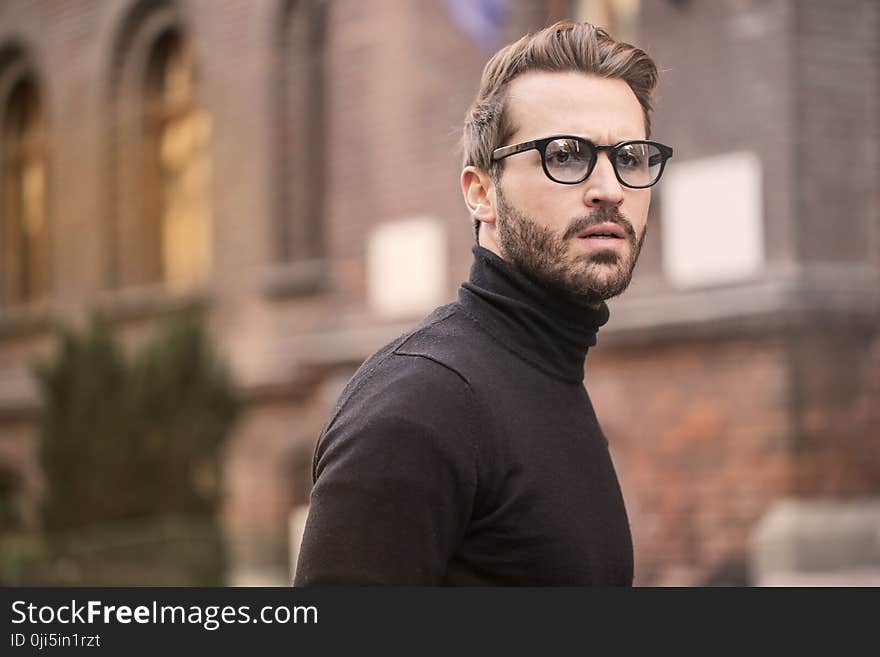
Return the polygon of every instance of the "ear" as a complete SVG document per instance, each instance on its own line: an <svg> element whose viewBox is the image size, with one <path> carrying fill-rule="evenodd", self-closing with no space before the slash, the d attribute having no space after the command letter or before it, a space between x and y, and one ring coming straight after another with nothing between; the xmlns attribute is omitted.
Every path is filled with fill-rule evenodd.
<svg viewBox="0 0 880 657"><path fill-rule="evenodd" d="M464 199L471 217L485 223L494 223L496 219L496 207L495 186L488 172L483 171L473 166L468 166L463 169L460 180Z"/></svg>

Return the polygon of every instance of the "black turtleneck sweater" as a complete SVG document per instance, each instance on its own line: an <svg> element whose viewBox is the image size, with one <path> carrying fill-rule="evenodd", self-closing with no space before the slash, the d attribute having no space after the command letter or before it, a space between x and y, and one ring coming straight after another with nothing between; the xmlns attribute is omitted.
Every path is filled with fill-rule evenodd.
<svg viewBox="0 0 880 657"><path fill-rule="evenodd" d="M633 574L632 542L624 503L606 443L583 383L584 359L608 313L604 303L597 309L579 307L544 290L492 252L476 244L469 280L460 286L458 301L438 308L415 329L382 348L362 365L343 391L319 437L313 467L314 487L294 584L299 585L632 585Z"/></svg>

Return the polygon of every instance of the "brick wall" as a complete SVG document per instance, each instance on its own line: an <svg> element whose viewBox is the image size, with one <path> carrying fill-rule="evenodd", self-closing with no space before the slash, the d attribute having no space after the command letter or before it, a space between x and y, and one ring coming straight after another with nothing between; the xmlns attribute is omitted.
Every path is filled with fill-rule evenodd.
<svg viewBox="0 0 880 657"><path fill-rule="evenodd" d="M739 338L657 342L627 347L604 346L600 337L600 346L587 356L586 382L615 459L628 507L636 552L637 584L695 584L704 582L719 570L732 569L744 576L748 529L760 517L770 500L786 492L791 474L787 445L789 421L788 400L790 389L784 345L781 339L757 340Z"/></svg>
<svg viewBox="0 0 880 657"><path fill-rule="evenodd" d="M640 42L662 69L653 134L676 148L675 162L742 149L756 151L763 165L767 272L758 284L766 302L757 309L751 289L707 289L689 296L674 289L663 278L658 187L646 247L631 290L620 300L587 363L586 382L619 467L636 546L638 584L744 583L753 527L774 501L785 495L868 496L880 490L880 464L871 443L880 435L880 336L877 331L877 271L880 255L878 7L869 0L834 3L784 0L697 2L642 1ZM326 258L320 263L277 262L283 170L278 136L279 26L285 4L273 1L190 0L173 3L196 48L200 77L199 100L213 119L214 270L209 285L195 297L207 302L211 327L243 383L251 406L228 451L226 521L238 572L263 572L284 583L287 512L306 497L310 449L339 388L363 357L419 319L382 320L366 303L365 247L371 228L387 220L430 215L447 227L449 300L468 271L473 232L458 189L460 125L489 54L453 23L441 0L334 0L327 5L323 137L326 147L323 212ZM117 313L120 334L136 341L172 303L162 295L107 288L112 262L112 119L108 95L121 27L135 2L9 0L0 5L0 46L14 39L31 50L48 107L54 312L28 319L6 312L0 322L0 453L27 468L29 492L38 494L30 419L36 403L26 381L29 361L50 349L47 325L54 317L77 321L99 302ZM504 36L510 39L540 26L565 3L514 3ZM712 303L724 307L726 319L691 320ZM664 320L643 312L649 303L667 308Z"/></svg>

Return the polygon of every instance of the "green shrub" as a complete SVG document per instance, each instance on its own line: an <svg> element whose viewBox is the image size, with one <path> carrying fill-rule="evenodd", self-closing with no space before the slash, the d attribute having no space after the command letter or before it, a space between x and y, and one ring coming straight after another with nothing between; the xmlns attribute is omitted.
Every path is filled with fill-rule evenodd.
<svg viewBox="0 0 880 657"><path fill-rule="evenodd" d="M71 572L92 573L87 584L95 580L96 572L137 572L137 568L114 562L132 560L144 563L145 555L167 556L167 568L178 572L185 561L199 583L222 577L223 548L220 532L213 529L220 502L220 451L241 408L230 373L215 353L196 315L188 314L175 318L138 352L127 358L104 322L96 318L85 333L63 330L55 358L35 367L43 402L41 425L41 461L48 487L42 508L43 524L53 557L75 562ZM133 540L118 537L127 525L137 527ZM198 554L180 547L190 539L200 543ZM113 536L105 546L100 537ZM156 571L156 579L167 580Z"/></svg>

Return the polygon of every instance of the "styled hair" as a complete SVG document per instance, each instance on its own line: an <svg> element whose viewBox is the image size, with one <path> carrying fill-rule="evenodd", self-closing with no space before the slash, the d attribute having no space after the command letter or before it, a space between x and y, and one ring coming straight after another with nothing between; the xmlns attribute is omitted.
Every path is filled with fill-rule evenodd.
<svg viewBox="0 0 880 657"><path fill-rule="evenodd" d="M506 112L506 93L511 80L526 72L536 70L555 72L578 71L603 77L624 80L631 88L643 109L646 135L650 137L651 94L657 82L657 68L652 59L642 50L614 39L604 29L585 23L563 20L534 34L527 35L497 51L487 63L483 71L478 95L466 113L463 136L464 166L473 166L491 173L496 180L500 174L500 163L491 162L492 152L506 141L515 131ZM479 221L474 220L475 233L478 237Z"/></svg>

